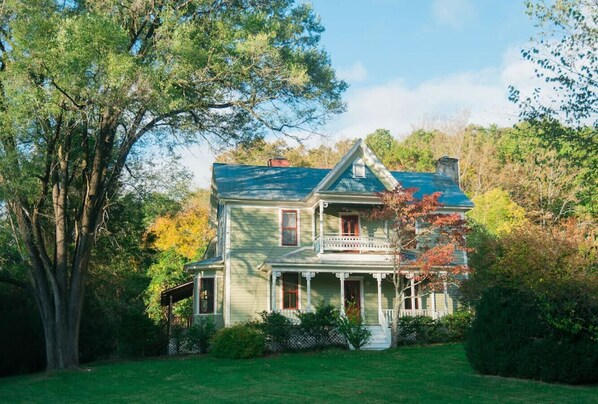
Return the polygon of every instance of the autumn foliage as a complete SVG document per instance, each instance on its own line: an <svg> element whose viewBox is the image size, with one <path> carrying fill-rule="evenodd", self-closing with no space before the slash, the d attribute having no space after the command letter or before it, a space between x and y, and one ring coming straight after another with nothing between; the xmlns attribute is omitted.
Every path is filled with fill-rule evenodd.
<svg viewBox="0 0 598 404"><path fill-rule="evenodd" d="M442 213L443 204L438 200L442 194L438 192L420 197L416 196L418 188L404 188L400 185L393 190L380 193L381 205L370 213L369 218L373 220L382 220L388 223L390 243L392 248L393 266L392 281L395 287L394 310L398 314L405 299L405 291L410 288L412 278L420 294L433 290L440 290L448 283L455 284L459 282L458 275L468 273L467 266L454 264L456 250L466 250L465 241L466 225L460 213ZM392 345L396 346L398 338L398 316L394 316L392 327Z"/></svg>

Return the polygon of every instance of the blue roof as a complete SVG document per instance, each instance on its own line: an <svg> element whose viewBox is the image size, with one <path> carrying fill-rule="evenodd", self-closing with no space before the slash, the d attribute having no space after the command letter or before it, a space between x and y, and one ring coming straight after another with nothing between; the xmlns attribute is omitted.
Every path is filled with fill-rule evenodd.
<svg viewBox="0 0 598 404"><path fill-rule="evenodd" d="M215 163L213 167L214 179L219 198L230 199L275 200L301 201L315 188L330 171L330 169L295 167L281 167L234 165ZM469 199L450 178L433 173L397 172L390 172L405 188L418 188L417 197L435 192L442 192L439 202L449 206L473 207L473 203ZM339 179L332 188L337 188L337 185L345 184L346 185L333 190L351 193L377 192L383 189L373 189L373 182L362 190L358 187L349 187Z"/></svg>

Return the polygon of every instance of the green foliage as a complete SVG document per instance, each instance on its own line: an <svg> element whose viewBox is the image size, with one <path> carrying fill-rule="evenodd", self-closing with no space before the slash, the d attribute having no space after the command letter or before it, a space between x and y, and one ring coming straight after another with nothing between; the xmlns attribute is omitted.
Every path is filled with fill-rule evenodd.
<svg viewBox="0 0 598 404"><path fill-rule="evenodd" d="M291 335L293 324L287 317L277 312L270 312L264 311L259 314L262 322L258 323L259 330L260 328L269 342L274 345L275 349L286 349L289 345L289 339Z"/></svg>
<svg viewBox="0 0 598 404"><path fill-rule="evenodd" d="M211 341L216 331L216 327L213 316L200 316L198 319L196 318L193 325L187 331L184 338L184 343L185 347L188 351L206 353L210 349Z"/></svg>
<svg viewBox="0 0 598 404"><path fill-rule="evenodd" d="M356 310L352 303L347 309L347 315L343 316L339 316L338 325L338 330L347 340L354 349L358 350L368 343L371 338L371 332L368 327L364 324L359 310Z"/></svg>
<svg viewBox="0 0 598 404"><path fill-rule="evenodd" d="M426 316L405 316L398 319L398 341L407 344L416 343L423 344L427 344L443 342L441 326L440 322Z"/></svg>
<svg viewBox="0 0 598 404"><path fill-rule="evenodd" d="M162 291L170 287L176 286L187 281L189 276L181 269L188 260L171 249L158 254L157 261L149 267L147 274L151 279L145 293L146 311L148 316L156 323L158 323L165 320L165 310L160 303L160 295ZM185 317L188 315L192 304L191 299L187 299L177 303L173 310L173 314Z"/></svg>
<svg viewBox="0 0 598 404"><path fill-rule="evenodd" d="M317 306L315 311L311 312L301 312L297 315L300 320L300 327L303 332L314 337L318 340L322 340L338 327L340 316L338 309L331 305L322 303Z"/></svg>
<svg viewBox="0 0 598 404"><path fill-rule="evenodd" d="M553 119L564 119L570 124L579 124L585 120L590 120L592 126L597 127L598 105L596 90L598 84L595 73L598 68L598 57L594 51L598 46L598 35L596 35L596 26L598 22L598 5L595 1L573 0L561 0L555 1L535 0L526 2L527 12L539 30L536 40L531 43L529 48L521 50L522 56L536 65L535 75L548 85L554 95L547 96L545 91L538 89L521 99L520 91L511 87L510 92L510 99L519 104L524 118L535 120L549 117ZM594 138L592 150L596 151L596 143Z"/></svg>
<svg viewBox="0 0 598 404"><path fill-rule="evenodd" d="M451 314L445 315L438 320L446 331L446 338L441 342L460 342L464 341L474 318L473 312L466 310L460 310Z"/></svg>
<svg viewBox="0 0 598 404"><path fill-rule="evenodd" d="M244 359L260 357L265 353L265 337L261 330L251 324L237 324L230 327L220 329L214 336L210 353L216 357L222 358L239 359Z"/></svg>
<svg viewBox="0 0 598 404"><path fill-rule="evenodd" d="M556 328L547 321L544 304L538 297L528 291L502 287L494 287L485 290L476 308L476 315L467 339L467 355L472 367L481 373L511 377L527 378L552 382L579 384L580 383L595 383L598 379L598 338L569 329L565 330ZM568 300L554 300L552 304L566 304ZM598 305L592 309L598 309Z"/></svg>
<svg viewBox="0 0 598 404"><path fill-rule="evenodd" d="M426 316L405 316L399 318L398 327L399 332L398 341L404 344L426 344L441 343L460 342L464 340L473 319L473 313L464 310L449 314L437 319L433 319Z"/></svg>
<svg viewBox="0 0 598 404"><path fill-rule="evenodd" d="M0 330L0 377L24 373L29 373L43 370L44 364L43 330L34 301L20 288L0 283Z"/></svg>
<svg viewBox="0 0 598 404"><path fill-rule="evenodd" d="M475 197L472 200L476 206L466 214L478 224L485 227L490 234L498 236L509 233L515 228L525 224L525 210L521 207L511 200L508 193L498 188L494 188L483 194Z"/></svg>

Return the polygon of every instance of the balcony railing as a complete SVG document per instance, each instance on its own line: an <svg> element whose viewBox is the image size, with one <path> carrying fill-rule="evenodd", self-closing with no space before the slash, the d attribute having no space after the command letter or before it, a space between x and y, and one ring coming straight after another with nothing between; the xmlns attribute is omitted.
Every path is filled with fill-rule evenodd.
<svg viewBox="0 0 598 404"><path fill-rule="evenodd" d="M314 249L316 252L320 252L320 247L323 243L323 252L340 252L344 251L365 253L370 252L388 252L392 250L391 242L386 237L373 237L351 236L325 235L322 237L317 237L314 243Z"/></svg>

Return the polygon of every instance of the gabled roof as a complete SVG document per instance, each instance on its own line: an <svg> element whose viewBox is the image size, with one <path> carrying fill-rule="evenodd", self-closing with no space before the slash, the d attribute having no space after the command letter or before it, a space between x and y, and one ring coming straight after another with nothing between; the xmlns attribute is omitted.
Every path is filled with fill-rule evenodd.
<svg viewBox="0 0 598 404"><path fill-rule="evenodd" d="M338 179L350 170L354 162L358 159L362 159L371 174L374 174L374 179L383 184L387 190L395 189L398 184L386 167L380 161L376 156L365 144L362 139L358 139L355 144L350 150L320 182L313 191L315 193L328 190L333 186L338 184ZM361 181L353 179L351 182L367 187L368 186L367 181ZM350 192L356 186L345 184L345 192ZM378 191L368 191L371 192L380 192Z"/></svg>
<svg viewBox="0 0 598 404"><path fill-rule="evenodd" d="M371 194L393 188L399 183L405 188L418 188L417 197L436 192L441 192L440 202L446 206L470 208L474 205L458 186L448 177L435 173L391 172L384 166L360 139L333 169L294 167L281 167L234 165L215 163L213 167L213 179L219 199L235 199L259 201L302 201L316 193ZM363 181L347 176L356 158L360 158L365 162L367 173Z"/></svg>

